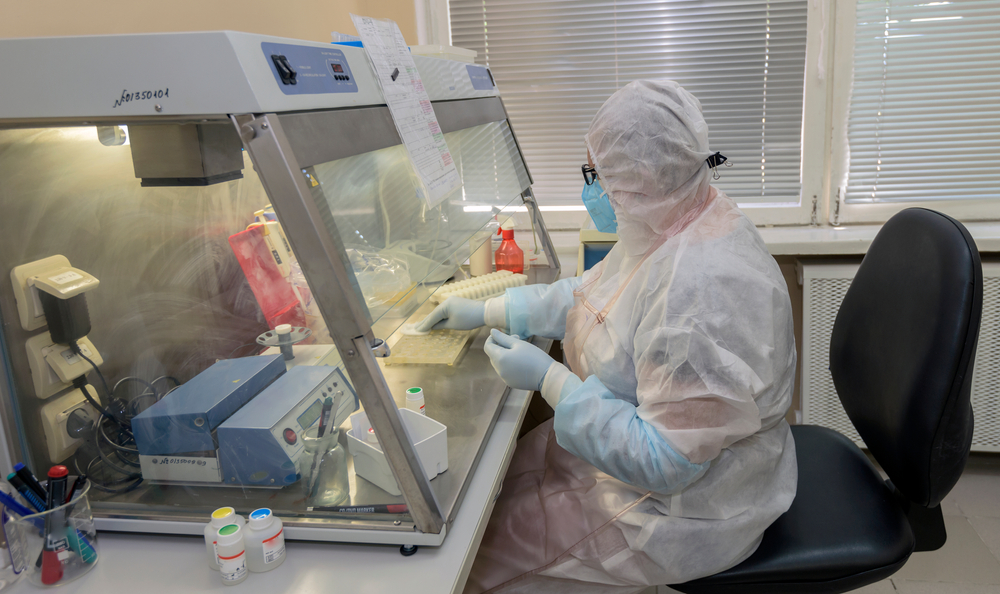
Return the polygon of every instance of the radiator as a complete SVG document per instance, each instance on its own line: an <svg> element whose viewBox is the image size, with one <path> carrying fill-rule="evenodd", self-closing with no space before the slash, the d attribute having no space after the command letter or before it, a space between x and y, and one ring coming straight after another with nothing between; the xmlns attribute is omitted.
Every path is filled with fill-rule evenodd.
<svg viewBox="0 0 1000 594"><path fill-rule="evenodd" d="M803 287L803 327L801 383L802 422L836 429L864 448L863 442L843 409L833 383L829 368L829 344L837 312L859 266L857 262L828 262L800 262L800 282ZM972 451L1000 452L1000 263L983 263L984 293L982 322L972 382L971 399L975 417L975 428L972 445Z"/></svg>

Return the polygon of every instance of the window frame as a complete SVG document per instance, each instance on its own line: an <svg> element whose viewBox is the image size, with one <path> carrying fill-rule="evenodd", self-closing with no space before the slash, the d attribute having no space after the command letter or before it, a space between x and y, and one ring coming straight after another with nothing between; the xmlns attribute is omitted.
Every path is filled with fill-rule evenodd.
<svg viewBox="0 0 1000 594"><path fill-rule="evenodd" d="M807 8L806 50L803 87L803 109L800 171L801 187L799 203L741 204L742 209L756 226L835 226L883 223L901 210L913 207L925 207L937 210L963 221L1000 221L1000 205L990 200L949 200L862 204L849 204L844 201L845 183L848 167L847 119L849 112L852 84L857 0L834 2L826 0L809 0ZM547 215L559 219L560 227L575 228L573 218L585 219L585 212L553 212ZM433 13L447 15L449 39L451 33L448 0L417 0L430 6ZM549 210L542 197L542 211Z"/></svg>
<svg viewBox="0 0 1000 594"><path fill-rule="evenodd" d="M832 52L834 61L832 73L833 81L840 83L832 85L831 116L830 134L831 138L830 157L827 169L830 173L830 183L826 198L829 204L827 220L833 226L860 224L882 224L897 213L907 208L922 207L936 210L962 221L989 221L1000 220L1000 201L979 199L959 200L943 200L879 203L846 203L845 198L849 165L849 143L847 135L847 128L853 85L853 73L858 0L851 0L846 2L836 2L836 16L831 24L836 42Z"/></svg>
<svg viewBox="0 0 1000 594"><path fill-rule="evenodd" d="M827 204L827 169L824 165L829 151L828 146L829 77L832 37L826 33L831 9L828 2L809 0L806 5L806 48L803 87L802 131L800 135L800 193L798 202L753 203L741 204L741 208L756 226L790 226L816 225L822 223ZM450 11L447 0L418 0L421 4L430 3L432 13L447 12L449 24L448 35L451 39L451 26ZM552 205L546 204L545 196L539 196L541 211L546 212ZM569 214L560 212L557 216L562 224L569 223ZM586 216L582 209L576 216L582 221ZM738 202L740 196L730 196ZM517 122L511 123L516 130ZM719 173L725 175L724 167Z"/></svg>
<svg viewBox="0 0 1000 594"><path fill-rule="evenodd" d="M800 167L801 186L799 203L753 204L739 204L738 197L733 197L741 209L756 226L790 226L817 225L823 219L828 207L828 179L826 163L829 150L829 137L830 73L832 65L832 51L833 36L829 34L832 6L831 2L810 0L807 5L806 47L803 87L803 104Z"/></svg>

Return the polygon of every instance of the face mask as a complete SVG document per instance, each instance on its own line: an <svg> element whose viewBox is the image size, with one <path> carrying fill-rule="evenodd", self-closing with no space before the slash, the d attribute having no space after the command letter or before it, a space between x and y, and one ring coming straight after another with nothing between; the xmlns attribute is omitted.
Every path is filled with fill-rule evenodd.
<svg viewBox="0 0 1000 594"><path fill-rule="evenodd" d="M615 233L617 230L617 225L616 216L608 195L601 186L599 180L595 180L593 184L585 185L582 192L582 200L598 231L608 233Z"/></svg>

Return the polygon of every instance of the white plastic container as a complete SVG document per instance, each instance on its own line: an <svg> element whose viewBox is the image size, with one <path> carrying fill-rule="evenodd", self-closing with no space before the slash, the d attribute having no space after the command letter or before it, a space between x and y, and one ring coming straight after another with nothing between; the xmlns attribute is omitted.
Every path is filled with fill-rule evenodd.
<svg viewBox="0 0 1000 594"><path fill-rule="evenodd" d="M219 570L219 563L216 546L216 540L219 529L229 524L236 524L242 528L245 524L244 518L236 513L233 507L223 507L214 511L211 515L211 519L205 527L204 532L209 565L211 569Z"/></svg>
<svg viewBox="0 0 1000 594"><path fill-rule="evenodd" d="M384 454L381 449L366 442L365 438L371 425L363 411L350 416L351 428L348 432L348 446L354 460L355 474L371 482L388 493L397 496L401 493ZM447 439L447 427L439 422L408 409L399 409L399 415L409 435L413 441L414 448L426 475L432 480L448 468Z"/></svg>
<svg viewBox="0 0 1000 594"><path fill-rule="evenodd" d="M246 562L246 555L243 528L235 524L229 524L219 529L217 537L217 547L222 581L224 585L236 585L245 580L248 574Z"/></svg>
<svg viewBox="0 0 1000 594"><path fill-rule="evenodd" d="M424 395L421 387L413 387L406 390L406 409L410 410L419 414L426 416Z"/></svg>
<svg viewBox="0 0 1000 594"><path fill-rule="evenodd" d="M492 234L488 232L484 234L477 234L470 241L470 274L474 277L478 277L489 274L493 272L493 255L491 238Z"/></svg>
<svg viewBox="0 0 1000 594"><path fill-rule="evenodd" d="M247 554L247 566L250 572L262 573L269 571L281 565L286 556L282 521L273 515L271 510L267 508L261 508L252 512L249 516L244 538Z"/></svg>

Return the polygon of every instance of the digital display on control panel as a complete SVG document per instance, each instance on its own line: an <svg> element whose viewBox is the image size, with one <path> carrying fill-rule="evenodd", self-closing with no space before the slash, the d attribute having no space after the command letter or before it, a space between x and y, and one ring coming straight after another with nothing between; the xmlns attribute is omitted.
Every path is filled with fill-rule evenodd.
<svg viewBox="0 0 1000 594"><path fill-rule="evenodd" d="M296 419L301 428L308 428L318 419L321 413L322 405L321 401L318 398L310 407Z"/></svg>
<svg viewBox="0 0 1000 594"><path fill-rule="evenodd" d="M332 63L331 66L333 72L338 73L343 73L344 69L342 65L336 63Z"/></svg>

